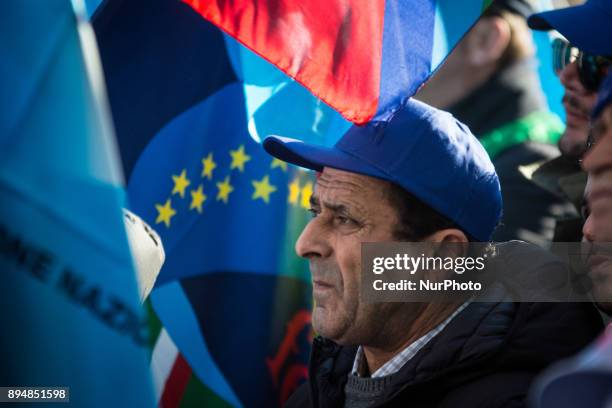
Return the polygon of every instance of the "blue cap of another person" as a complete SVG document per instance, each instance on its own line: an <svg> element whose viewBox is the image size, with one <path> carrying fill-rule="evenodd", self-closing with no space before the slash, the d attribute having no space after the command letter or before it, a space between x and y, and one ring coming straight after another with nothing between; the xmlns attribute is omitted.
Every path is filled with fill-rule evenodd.
<svg viewBox="0 0 612 408"><path fill-rule="evenodd" d="M608 56L612 55L612 0L589 0L585 4L538 13L529 17L528 22L529 27L536 30L556 30L561 34L574 46L581 50L595 55Z"/></svg>
<svg viewBox="0 0 612 408"><path fill-rule="evenodd" d="M489 241L501 217L502 201L499 180L494 168L484 148L466 126L447 113L415 100L410 100L387 122L372 122L363 126L352 126L333 147L324 147L305 143L301 141L277 136L267 137L263 143L264 149L272 156L295 165L318 171L328 167L370 176L395 183L453 221L475 240Z"/></svg>
<svg viewBox="0 0 612 408"><path fill-rule="evenodd" d="M612 102L612 70L608 74L600 88L598 92L598 97L597 102L592 112L592 118L595 119L599 116L606 107L608 105Z"/></svg>

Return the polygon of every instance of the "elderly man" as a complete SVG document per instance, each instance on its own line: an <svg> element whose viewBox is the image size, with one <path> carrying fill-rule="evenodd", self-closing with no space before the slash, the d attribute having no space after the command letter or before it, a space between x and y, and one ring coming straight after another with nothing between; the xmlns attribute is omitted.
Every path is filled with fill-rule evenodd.
<svg viewBox="0 0 612 408"><path fill-rule="evenodd" d="M587 343L601 327L597 314L590 305L495 302L365 303L360 296L361 243L366 242L409 241L448 242L489 241L501 214L499 182L489 158L469 130L449 114L411 100L387 123L371 123L362 127L353 126L333 148L320 147L281 137L268 137L263 147L276 158L319 172L311 203L314 217L305 228L296 245L296 252L310 261L314 296L313 326L318 335L313 342L308 383L299 388L286 404L291 407L340 407L403 406L419 407L498 406L522 406L527 388L538 371L557 359L571 354Z"/></svg>

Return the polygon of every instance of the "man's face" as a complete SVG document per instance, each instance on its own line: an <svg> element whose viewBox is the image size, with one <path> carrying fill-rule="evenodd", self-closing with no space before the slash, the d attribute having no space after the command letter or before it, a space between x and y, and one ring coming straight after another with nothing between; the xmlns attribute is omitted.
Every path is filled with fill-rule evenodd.
<svg viewBox="0 0 612 408"><path fill-rule="evenodd" d="M312 277L314 303L313 316L313 326L316 332L341 344L367 344L384 329L385 322L399 312L399 304L383 303L364 305L360 300L361 242L393 241L393 228L398 222L396 211L389 203L386 194L390 184L374 178L325 167L319 176L311 200L311 206L314 217L305 228L295 245L297 254L309 260Z"/></svg>
<svg viewBox="0 0 612 408"><path fill-rule="evenodd" d="M585 154L582 166L588 173L588 182L585 191L585 196L589 211L583 230L585 240L601 246L594 245L595 254L589 262L589 274L593 281L594 287L593 294L600 307L608 312L612 311L612 263L611 259L612 237L612 105L606 109L595 123L593 129L595 145Z"/></svg>
<svg viewBox="0 0 612 408"><path fill-rule="evenodd" d="M573 157L577 157L581 156L584 150L590 127L590 114L596 102L597 97L597 93L586 90L580 81L578 71L577 62L574 61L563 68L559 73L560 80L565 90L565 94L562 101L566 115L566 129L559 142L559 147L563 155Z"/></svg>
<svg viewBox="0 0 612 408"><path fill-rule="evenodd" d="M589 176L588 189L586 197L589 205L594 241L601 242L612 242L612 105L609 105L602 113L593 126L593 133L594 145L584 156L582 166Z"/></svg>

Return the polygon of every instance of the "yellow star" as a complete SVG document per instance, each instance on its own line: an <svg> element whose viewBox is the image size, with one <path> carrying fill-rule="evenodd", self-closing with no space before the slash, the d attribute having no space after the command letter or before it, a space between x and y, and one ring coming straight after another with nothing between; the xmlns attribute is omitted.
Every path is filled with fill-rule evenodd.
<svg viewBox="0 0 612 408"><path fill-rule="evenodd" d="M283 173L287 171L287 163L276 158L273 158L271 165L271 167L272 169L277 168L277 167L282 169Z"/></svg>
<svg viewBox="0 0 612 408"><path fill-rule="evenodd" d="M177 193L182 197L180 198L184 198L185 194L185 189L190 185L190 181L187 179L186 175L186 171L187 170L183 169L179 176L175 175L171 175L174 182L174 187L172 191L172 195Z"/></svg>
<svg viewBox="0 0 612 408"><path fill-rule="evenodd" d="M251 160L251 157L246 154L244 150L244 145L240 145L240 147L236 150L230 150L230 154L232 158L232 161L230 165L230 170L237 168L242 172L244 171L244 166L247 161Z"/></svg>
<svg viewBox="0 0 612 408"><path fill-rule="evenodd" d="M207 197L203 192L203 186L200 184L197 190L193 191L190 192L192 199L190 206L190 209L195 209L200 213L202 213L202 206L205 201Z"/></svg>
<svg viewBox="0 0 612 408"><path fill-rule="evenodd" d="M167 228L169 228L171 219L177 212L171 207L171 199L168 199L164 205L154 204L158 212L158 215L155 222L158 224L164 222Z"/></svg>
<svg viewBox="0 0 612 408"><path fill-rule="evenodd" d="M298 180L296 177L293 182L289 184L289 191L288 202L292 204L297 204L301 188Z"/></svg>
<svg viewBox="0 0 612 408"><path fill-rule="evenodd" d="M255 190L254 191L252 197L253 200L260 198L266 203L269 203L269 198L271 193L276 192L277 188L269 183L269 176L266 175L261 181L252 180L252 184Z"/></svg>
<svg viewBox="0 0 612 408"><path fill-rule="evenodd" d="M311 182L309 182L302 188L301 193L302 194L301 201L301 206L306 209L310 209L310 198L313 192L313 186Z"/></svg>
<svg viewBox="0 0 612 408"><path fill-rule="evenodd" d="M213 155L211 151L207 157L202 159L203 171L202 169L201 177L205 177L211 180L213 176L213 171L217 166L213 159Z"/></svg>
<svg viewBox="0 0 612 408"><path fill-rule="evenodd" d="M222 201L227 204L229 198L229 194L234 190L233 186L231 186L230 182L230 178L231 177L227 176L223 182L217 182L216 184L219 191L218 192L216 199L218 201Z"/></svg>

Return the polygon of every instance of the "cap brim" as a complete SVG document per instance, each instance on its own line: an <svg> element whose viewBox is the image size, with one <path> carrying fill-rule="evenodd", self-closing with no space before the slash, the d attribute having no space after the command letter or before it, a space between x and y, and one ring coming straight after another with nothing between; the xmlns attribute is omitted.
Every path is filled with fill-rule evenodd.
<svg viewBox="0 0 612 408"><path fill-rule="evenodd" d="M530 28L543 31L554 29L562 35L574 46L584 51L597 55L609 55L612 51L612 46L609 40L612 23L612 17L607 14L604 10L600 10L597 6L588 3L583 5L553 10L535 14L529 17L527 21Z"/></svg>
<svg viewBox="0 0 612 408"><path fill-rule="evenodd" d="M527 21L530 28L534 30L541 31L548 31L553 29L553 28L546 18L545 15L550 12L543 12L541 13L534 14L528 17Z"/></svg>
<svg viewBox="0 0 612 408"><path fill-rule="evenodd" d="M277 136L269 136L263 142L263 147L265 151L274 157L281 160L297 166L321 172L324 167L328 167L366 175L387 180L392 180L387 174L347 153L344 152L334 147L326 147L305 143L299 140Z"/></svg>

